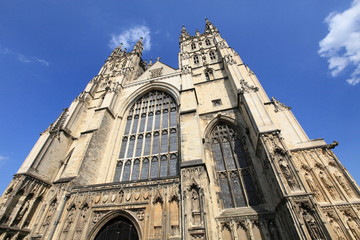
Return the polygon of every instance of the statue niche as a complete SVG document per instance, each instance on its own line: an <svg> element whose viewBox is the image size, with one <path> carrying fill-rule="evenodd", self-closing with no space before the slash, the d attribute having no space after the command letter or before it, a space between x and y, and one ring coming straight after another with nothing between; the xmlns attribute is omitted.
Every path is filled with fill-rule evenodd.
<svg viewBox="0 0 360 240"><path fill-rule="evenodd" d="M192 222L194 226L197 226L202 225L202 216L201 212L202 208L200 198L199 190L200 190L198 186L194 184L192 184L188 189L189 193L190 191L191 210Z"/></svg>

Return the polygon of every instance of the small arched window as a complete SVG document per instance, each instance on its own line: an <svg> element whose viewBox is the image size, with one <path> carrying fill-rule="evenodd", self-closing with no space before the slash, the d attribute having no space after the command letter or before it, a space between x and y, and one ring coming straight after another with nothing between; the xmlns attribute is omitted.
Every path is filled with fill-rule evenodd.
<svg viewBox="0 0 360 240"><path fill-rule="evenodd" d="M208 82L209 81L214 79L213 70L211 69L206 69L204 73L205 74L205 78Z"/></svg>
<svg viewBox="0 0 360 240"><path fill-rule="evenodd" d="M194 55L193 60L194 60L194 64L199 64L199 56L198 55Z"/></svg>
<svg viewBox="0 0 360 240"><path fill-rule="evenodd" d="M209 54L211 60L215 60L216 59L216 55L214 51L211 51Z"/></svg>
<svg viewBox="0 0 360 240"><path fill-rule="evenodd" d="M191 48L192 50L196 49L196 44L195 43L191 43Z"/></svg>
<svg viewBox="0 0 360 240"><path fill-rule="evenodd" d="M218 184L220 188L219 196L221 199L224 208L230 208L250 206L259 204L259 200L255 185L255 181L252 175L251 165L248 162L246 154L241 140L237 131L226 123L224 122L219 122L214 128L211 133L211 147Z"/></svg>
<svg viewBox="0 0 360 240"><path fill-rule="evenodd" d="M125 119L122 138L120 145L119 155L114 176L114 181L131 181L133 180L175 176L178 175L177 162L178 143L177 139L178 119L178 107L173 97L163 91L153 90L139 98L130 109Z"/></svg>
<svg viewBox="0 0 360 240"><path fill-rule="evenodd" d="M211 43L209 39L207 39L206 38L205 43L207 46L211 45Z"/></svg>

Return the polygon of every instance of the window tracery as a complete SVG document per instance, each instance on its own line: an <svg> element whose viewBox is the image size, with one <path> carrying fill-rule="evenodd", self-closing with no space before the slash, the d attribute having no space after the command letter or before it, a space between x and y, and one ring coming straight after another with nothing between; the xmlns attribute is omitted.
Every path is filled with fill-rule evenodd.
<svg viewBox="0 0 360 240"><path fill-rule="evenodd" d="M178 162L177 121L178 109L175 101L171 96L164 92L156 90L153 90L142 96L130 109L127 117L120 147L119 155L114 177L114 181L130 181L134 180L174 176L178 175Z"/></svg>
<svg viewBox="0 0 360 240"><path fill-rule="evenodd" d="M204 73L205 74L205 78L208 82L209 81L214 79L213 70L211 69L206 69Z"/></svg>
<svg viewBox="0 0 360 240"><path fill-rule="evenodd" d="M193 60L194 60L194 64L199 64L199 56L198 55L194 55Z"/></svg>
<svg viewBox="0 0 360 240"><path fill-rule="evenodd" d="M215 169L220 191L219 195L223 203L223 208L231 208L255 205L259 204L259 200L252 175L251 167L248 163L244 148L238 133L237 131L224 122L219 122L211 132L211 146L213 158L215 162Z"/></svg>
<svg viewBox="0 0 360 240"><path fill-rule="evenodd" d="M195 43L191 43L191 48L192 50L196 49L196 44Z"/></svg>
<svg viewBox="0 0 360 240"><path fill-rule="evenodd" d="M211 60L215 60L216 58L215 52L213 51L212 50L209 54Z"/></svg>

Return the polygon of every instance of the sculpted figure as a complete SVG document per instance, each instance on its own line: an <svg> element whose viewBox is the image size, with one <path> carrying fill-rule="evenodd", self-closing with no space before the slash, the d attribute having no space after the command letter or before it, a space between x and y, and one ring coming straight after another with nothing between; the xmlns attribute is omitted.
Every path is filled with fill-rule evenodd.
<svg viewBox="0 0 360 240"><path fill-rule="evenodd" d="M199 211L200 210L199 199L198 193L196 189L192 189L192 203L193 209L191 210L195 211Z"/></svg>
<svg viewBox="0 0 360 240"><path fill-rule="evenodd" d="M337 240L344 240L347 238L345 238L341 229L338 223L337 224L337 220L333 217L334 216L328 215L328 220L332 228L332 230L334 234L335 235Z"/></svg>
<svg viewBox="0 0 360 240"><path fill-rule="evenodd" d="M350 216L347 221L347 224L349 228L356 240L359 240L360 238L360 230L358 225Z"/></svg>
<svg viewBox="0 0 360 240"><path fill-rule="evenodd" d="M337 199L341 199L341 198L335 187L332 182L326 175L324 172L320 171L319 173L319 177L322 182L329 193L332 197L332 198L336 200Z"/></svg>
<svg viewBox="0 0 360 240"><path fill-rule="evenodd" d="M315 198L319 201L324 201L324 197L322 195L320 190L313 180L312 176L308 173L305 173L305 179L311 191L315 194Z"/></svg>
<svg viewBox="0 0 360 240"><path fill-rule="evenodd" d="M50 221L54 212L56 208L56 200L52 201L49 207L48 212L44 221L43 226L46 226L50 224Z"/></svg>
<svg viewBox="0 0 360 240"><path fill-rule="evenodd" d="M280 158L279 161L279 166L283 175L285 178L289 186L293 191L297 186L296 182L287 163L286 162L283 158Z"/></svg>
<svg viewBox="0 0 360 240"><path fill-rule="evenodd" d="M343 178L342 174L341 174L336 170L335 169L334 175L339 184L343 189L345 191L347 195L351 197L352 196L352 192L348 185L347 181Z"/></svg>

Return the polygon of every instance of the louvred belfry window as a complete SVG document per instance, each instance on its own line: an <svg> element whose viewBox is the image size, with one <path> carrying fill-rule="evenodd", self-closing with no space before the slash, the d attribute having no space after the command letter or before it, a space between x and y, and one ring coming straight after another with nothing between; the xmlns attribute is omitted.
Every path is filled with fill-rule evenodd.
<svg viewBox="0 0 360 240"><path fill-rule="evenodd" d="M215 162L215 168L218 184L220 188L219 196L222 201L224 208L230 208L250 206L259 204L259 199L257 194L250 164L248 164L247 157L241 140L237 131L224 122L219 122L211 132L211 146L213 158Z"/></svg>
<svg viewBox="0 0 360 240"><path fill-rule="evenodd" d="M178 109L175 100L168 94L161 91L155 90L147 93L135 102L128 112L124 125L124 130L119 148L120 148L117 165L115 171L114 181L119 182L137 180L151 179L178 176L178 129L177 125L178 113Z"/></svg>

